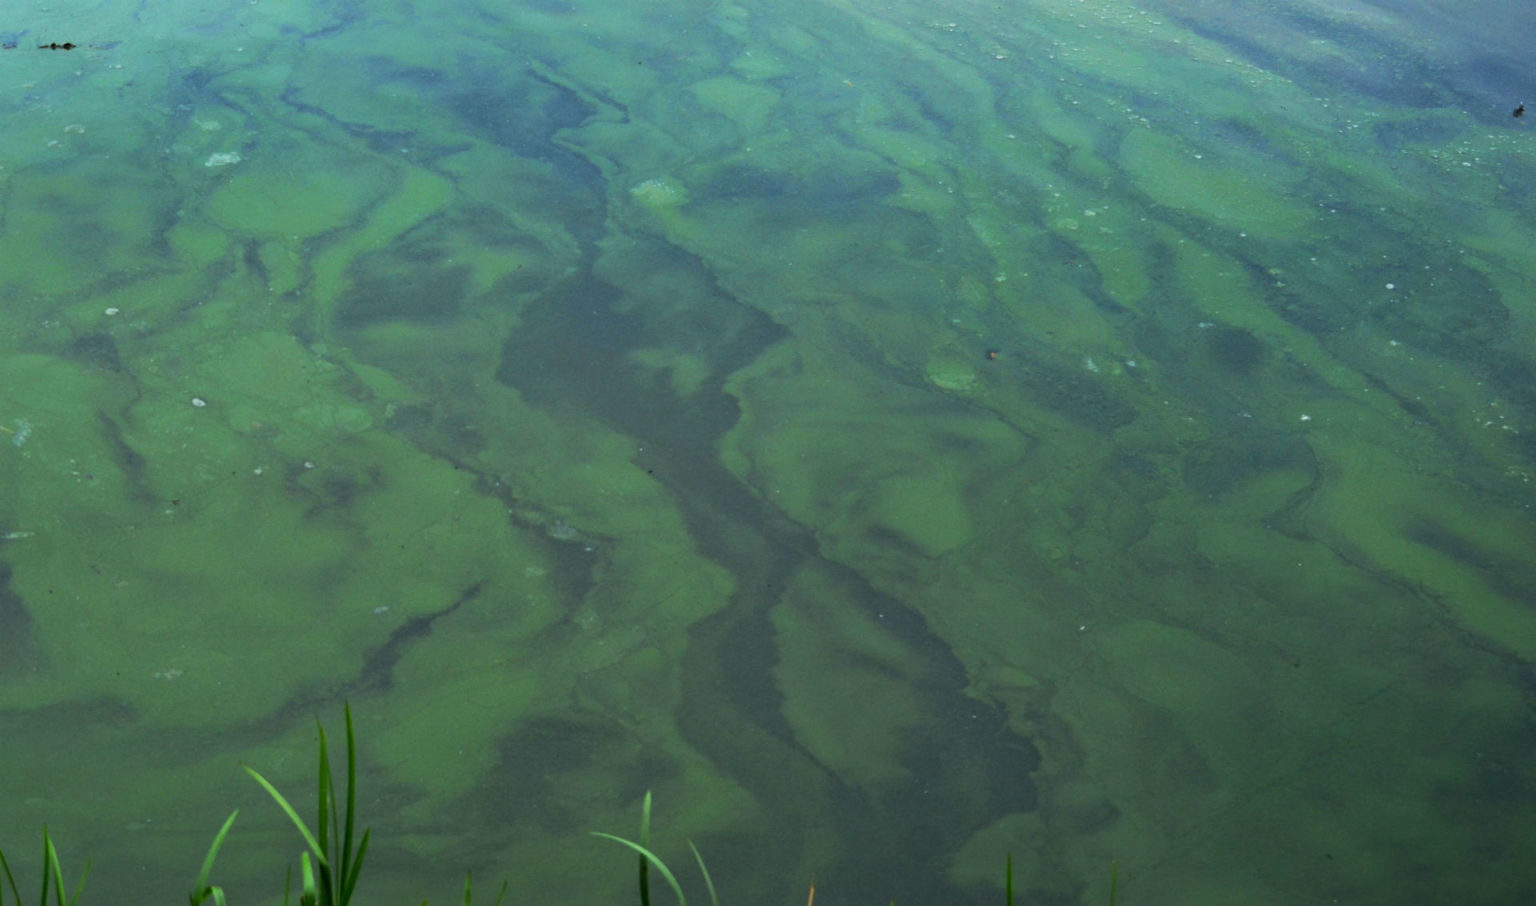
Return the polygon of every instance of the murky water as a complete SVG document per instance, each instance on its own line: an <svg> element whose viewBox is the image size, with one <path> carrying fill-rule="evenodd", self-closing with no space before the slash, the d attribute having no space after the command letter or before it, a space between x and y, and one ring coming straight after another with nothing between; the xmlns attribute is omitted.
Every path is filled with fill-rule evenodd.
<svg viewBox="0 0 1536 906"><path fill-rule="evenodd" d="M215 876L240 903L276 902L300 842L240 763L308 802L317 715L338 735L344 699L358 716L363 821L375 830L361 894L376 902L451 901L468 870L488 895L506 877L517 902L633 903L633 858L588 831L634 834L645 790L655 793L654 845L703 902L686 840L697 842L727 903L839 904L997 902L1010 853L1022 903L1081 904L1124 904L1515 903L1532 898L1536 500L1536 121L1511 114L1525 99L1532 14L1503 4L1066 0L944 4L837 2L249 2L136 4L102 0L5 13L0 39L0 748L0 843L31 884L39 827L60 838L67 871L93 860L87 896L145 903L183 895L220 820L242 809Z"/></svg>

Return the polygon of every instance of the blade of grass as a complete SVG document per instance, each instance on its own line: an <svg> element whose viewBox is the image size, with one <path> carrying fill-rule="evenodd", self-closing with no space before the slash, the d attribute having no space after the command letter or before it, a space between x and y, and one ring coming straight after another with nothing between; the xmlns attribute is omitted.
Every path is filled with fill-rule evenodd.
<svg viewBox="0 0 1536 906"><path fill-rule="evenodd" d="M284 812L299 831L310 848L317 856L323 858L323 852L319 843L289 802L277 789L258 772L248 766L244 766L245 770L266 790Z"/></svg>
<svg viewBox="0 0 1536 906"><path fill-rule="evenodd" d="M316 878L308 853L301 853L301 874L302 890L300 896L300 906L316 906L319 902L319 896L316 884Z"/></svg>
<svg viewBox="0 0 1536 906"><path fill-rule="evenodd" d="M643 861L653 865L670 886L678 900L680 906L686 906L686 899L676 878L662 860L647 848L637 843L615 835L593 831L592 835L613 841L630 848L639 854Z"/></svg>
<svg viewBox="0 0 1536 906"><path fill-rule="evenodd" d="M16 906L21 906L21 897L17 888L14 877L7 861L4 856L3 851L0 851L0 871L3 871L5 880L9 887ZM4 889L0 887L0 906L3 906L4 898Z"/></svg>
<svg viewBox="0 0 1536 906"><path fill-rule="evenodd" d="M1117 898L1118 878L1118 864L1116 860L1112 859L1111 868L1110 888L1109 899L1109 906L1115 906Z"/></svg>
<svg viewBox="0 0 1536 906"><path fill-rule="evenodd" d="M719 906L719 902L716 894L716 890L709 872L700 852L690 839L688 844L694 855L705 882L712 906Z"/></svg>
<svg viewBox="0 0 1536 906"><path fill-rule="evenodd" d="M647 790L643 800L639 840L641 848L648 848L650 844L649 837L652 800L651 791ZM649 862L642 856L638 862L638 878L641 906L650 906L649 877Z"/></svg>
<svg viewBox="0 0 1536 906"><path fill-rule="evenodd" d="M471 873L466 872L466 882L464 896L464 906L471 906L471 898L472 891L471 887L472 879ZM504 880L502 887L501 887L495 900L492 906L500 906L501 903L509 888L509 881ZM422 906L427 906L424 902Z"/></svg>
<svg viewBox="0 0 1536 906"><path fill-rule="evenodd" d="M45 826L44 831L44 860L43 869L42 906L46 906L48 888L51 880L54 888L57 906L74 906L83 892L84 886L89 873L90 866L88 862L73 893L66 900L62 868L56 849Z"/></svg>
<svg viewBox="0 0 1536 906"><path fill-rule="evenodd" d="M40 906L47 906L50 881L49 867L50 863L50 857L53 853L53 848L46 825L43 830L44 848L42 864L42 884L40 900Z"/></svg>
<svg viewBox="0 0 1536 906"><path fill-rule="evenodd" d="M1007 856L1005 864L1005 884L1006 902L1007 906L1014 906L1013 870L1011 852Z"/></svg>
<svg viewBox="0 0 1536 906"><path fill-rule="evenodd" d="M355 823L356 783L356 751L353 722L349 703L344 703L344 719L347 751L346 756L347 763L344 825L341 843L340 879L342 883L340 904L349 903L363 855L359 851L357 866L353 867L353 839Z"/></svg>
<svg viewBox="0 0 1536 906"><path fill-rule="evenodd" d="M64 886L61 865L55 848L45 828L44 834L45 848L43 903L46 906L47 896L48 878L51 874L53 881L57 905L64 906Z"/></svg>
<svg viewBox="0 0 1536 906"><path fill-rule="evenodd" d="M69 906L75 906L83 892L90 871L91 863L88 862L82 872L81 876L67 902Z"/></svg>
<svg viewBox="0 0 1536 906"><path fill-rule="evenodd" d="M333 899L334 888L331 867L331 859L338 848L336 844L335 799L334 783L330 767L326 735L317 717L319 758L317 800L317 818L316 835L322 847L317 867L319 903L323 906L335 906Z"/></svg>
<svg viewBox="0 0 1536 906"><path fill-rule="evenodd" d="M356 799L356 746L350 707L349 703L345 707L345 716L347 743L347 780L340 905L345 906L350 903L365 859L371 831L366 830L354 847Z"/></svg>
<svg viewBox="0 0 1536 906"><path fill-rule="evenodd" d="M367 850L371 834L371 830L365 830L358 845L351 865L343 881L340 904L344 906L349 903L357 883Z"/></svg>
<svg viewBox="0 0 1536 906"><path fill-rule="evenodd" d="M224 895L220 888L208 886L208 881L217 855L238 815L237 808L226 820L216 835L203 861L199 875L189 898L190 906L199 906L211 897L222 906Z"/></svg>

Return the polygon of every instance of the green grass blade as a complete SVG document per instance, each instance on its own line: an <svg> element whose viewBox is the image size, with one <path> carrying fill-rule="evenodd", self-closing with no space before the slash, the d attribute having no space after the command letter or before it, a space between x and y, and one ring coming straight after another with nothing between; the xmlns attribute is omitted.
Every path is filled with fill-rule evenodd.
<svg viewBox="0 0 1536 906"><path fill-rule="evenodd" d="M88 863L73 893L66 900L62 869L56 848L52 842L51 838L45 826L44 831L44 850L43 881L41 903L46 906L48 888L51 881L54 888L57 906L74 906L83 891L90 867Z"/></svg>
<svg viewBox="0 0 1536 906"><path fill-rule="evenodd" d="M1112 858L1109 899L1109 906L1115 906L1117 898L1118 880L1118 862Z"/></svg>
<svg viewBox="0 0 1536 906"><path fill-rule="evenodd" d="M1011 852L1007 856L1005 864L1005 884L1006 906L1014 906L1013 870Z"/></svg>
<svg viewBox="0 0 1536 906"><path fill-rule="evenodd" d="M301 878L302 888L300 896L300 906L315 906L319 901L319 894L317 888L315 874L308 853L301 853Z"/></svg>
<svg viewBox="0 0 1536 906"><path fill-rule="evenodd" d="M690 839L688 844L695 858L705 882L712 906L719 906L719 902L716 894L716 890L709 872L700 852Z"/></svg>
<svg viewBox="0 0 1536 906"><path fill-rule="evenodd" d="M344 879L351 871L355 819L356 785L356 751L353 722L349 703L344 703L344 717L347 752L347 781L345 799L345 817L344 830L342 835L340 869ZM341 902L346 903L347 899L345 896Z"/></svg>
<svg viewBox="0 0 1536 906"><path fill-rule="evenodd" d="M323 726L316 718L319 754L317 796L317 824L315 831L322 848L319 855L317 892L320 906L337 906L334 897L338 891L331 870L331 861L339 848L336 841L335 800L334 784L329 761L327 741Z"/></svg>
<svg viewBox="0 0 1536 906"><path fill-rule="evenodd" d="M343 879L340 903L347 904L350 900L357 883L367 850L372 830L365 830L358 846L348 873Z"/></svg>
<svg viewBox="0 0 1536 906"><path fill-rule="evenodd" d="M16 906L21 906L22 901L11 870L2 850L0 850L0 872L3 872L4 878L10 890ZM4 898L4 888L0 888L0 906L3 906Z"/></svg>
<svg viewBox="0 0 1536 906"><path fill-rule="evenodd" d="M83 870L80 878L73 892L67 902L69 906L75 906L83 892L90 871L91 863L88 862Z"/></svg>
<svg viewBox="0 0 1536 906"><path fill-rule="evenodd" d="M203 862L190 899L190 906L199 906L211 896L218 902L222 899L222 891L208 886L208 881L217 855L238 815L237 808L226 820L212 842Z"/></svg>
<svg viewBox="0 0 1536 906"><path fill-rule="evenodd" d="M248 766L244 766L245 770L266 790L284 812L299 831L312 851L318 857L323 859L323 852L319 843L304 823L287 799L268 781L259 773Z"/></svg>
<svg viewBox="0 0 1536 906"><path fill-rule="evenodd" d="M41 906L47 906L48 890L51 878L55 890L56 900L59 906L63 906L64 900L62 869L55 849L45 825L44 832L44 845L43 880L41 901Z"/></svg>
<svg viewBox="0 0 1536 906"><path fill-rule="evenodd" d="M471 873L466 872L466 881L464 893L464 906L471 906L472 896L472 880ZM492 906L500 906L509 888L509 881L504 881ZM423 906L427 906L424 902Z"/></svg>
<svg viewBox="0 0 1536 906"><path fill-rule="evenodd" d="M662 860L647 848L637 843L615 835L593 831L592 835L619 843L635 851L641 856L643 861L653 865L667 882L677 898L680 906L686 906L686 899L676 878Z"/></svg>
<svg viewBox="0 0 1536 906"><path fill-rule="evenodd" d="M641 821L639 835L639 843L642 848L648 848L650 844L649 838L652 801L651 791L647 790L643 799ZM649 875L649 861L642 855L638 861L638 881L641 906L650 906Z"/></svg>
<svg viewBox="0 0 1536 906"><path fill-rule="evenodd" d="M650 906L649 875L649 861L642 855L638 860L638 886L641 906Z"/></svg>
<svg viewBox="0 0 1536 906"><path fill-rule="evenodd" d="M42 884L40 900L40 906L47 906L50 883L50 877L48 869L52 852L52 846L46 825L43 829L44 847L42 865Z"/></svg>

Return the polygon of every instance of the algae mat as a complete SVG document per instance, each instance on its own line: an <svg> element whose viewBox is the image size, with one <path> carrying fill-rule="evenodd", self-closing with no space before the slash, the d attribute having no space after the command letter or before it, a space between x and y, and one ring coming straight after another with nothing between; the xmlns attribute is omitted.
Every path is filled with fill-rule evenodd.
<svg viewBox="0 0 1536 906"><path fill-rule="evenodd" d="M1521 902L1536 892L1533 694L1536 320L1536 140L1516 116L1529 14L1492 4L1041 0L991 4L662 2L137 4L84 0L21 13L0 39L0 574L0 839L24 871L41 824L124 901L179 897L219 820L243 808L216 878L242 902L274 902L294 840L236 766L250 763L297 795L312 776L313 719L358 715L371 897L443 901L469 870L554 903L631 898L632 859L585 832L628 832L646 790L656 793L656 848L680 866L696 840L728 901L797 902L813 879L826 902L961 902L997 898L1007 855L1028 903L1105 903L1113 870L1120 903Z"/></svg>

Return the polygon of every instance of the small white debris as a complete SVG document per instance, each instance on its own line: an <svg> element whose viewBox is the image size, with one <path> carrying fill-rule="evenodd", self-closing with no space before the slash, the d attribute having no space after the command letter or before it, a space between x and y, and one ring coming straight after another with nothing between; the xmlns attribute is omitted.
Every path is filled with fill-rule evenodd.
<svg viewBox="0 0 1536 906"><path fill-rule="evenodd" d="M104 309L104 315L109 316L114 316L120 313L120 308L114 306Z"/></svg>
<svg viewBox="0 0 1536 906"><path fill-rule="evenodd" d="M1299 419L1299 420L1303 422L1307 422L1311 420L1311 416L1308 414L1302 414Z"/></svg>
<svg viewBox="0 0 1536 906"><path fill-rule="evenodd" d="M199 408L203 408L207 406L207 402L203 399L199 397L193 397L190 401L192 406Z"/></svg>
<svg viewBox="0 0 1536 906"><path fill-rule="evenodd" d="M211 154L204 164L205 167L212 168L228 166L241 162L244 158L237 152L232 151L230 152L218 152Z"/></svg>

